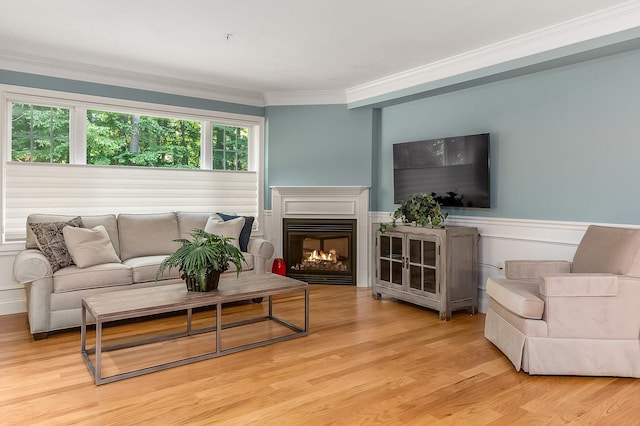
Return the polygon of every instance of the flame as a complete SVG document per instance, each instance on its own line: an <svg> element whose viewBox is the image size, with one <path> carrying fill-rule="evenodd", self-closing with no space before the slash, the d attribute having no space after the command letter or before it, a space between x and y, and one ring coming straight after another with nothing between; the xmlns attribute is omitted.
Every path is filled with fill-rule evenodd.
<svg viewBox="0 0 640 426"><path fill-rule="evenodd" d="M306 260L313 261L337 261L337 255L336 250L332 249L328 252L330 253L326 253L323 251L313 250L313 251Z"/></svg>

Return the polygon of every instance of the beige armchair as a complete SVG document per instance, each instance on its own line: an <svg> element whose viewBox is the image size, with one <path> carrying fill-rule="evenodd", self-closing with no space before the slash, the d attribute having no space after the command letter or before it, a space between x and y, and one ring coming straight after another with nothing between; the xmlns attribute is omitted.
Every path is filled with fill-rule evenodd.
<svg viewBox="0 0 640 426"><path fill-rule="evenodd" d="M486 290L489 298L489 308L486 315L485 336L503 352L516 368L532 374L640 377L640 229L632 229L597 226L592 225L588 228L577 249L573 261L506 261L505 266L505 278L488 278Z"/></svg>

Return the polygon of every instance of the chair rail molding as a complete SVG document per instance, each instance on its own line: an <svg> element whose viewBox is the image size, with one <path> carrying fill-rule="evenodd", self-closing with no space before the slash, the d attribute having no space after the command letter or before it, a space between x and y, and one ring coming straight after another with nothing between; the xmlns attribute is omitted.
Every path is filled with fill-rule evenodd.
<svg viewBox="0 0 640 426"><path fill-rule="evenodd" d="M572 260L578 245L588 226L592 224L606 226L614 226L632 228L640 228L638 225L539 220L450 215L446 220L446 225L455 226L470 226L477 227L480 235L478 247L479 251L478 298L480 312L487 312L488 298L485 291L487 278L492 277L504 277L504 264L506 260L526 259L549 260ZM383 222L391 222L391 212L370 212L370 219L372 223ZM373 265L370 274L374 274Z"/></svg>

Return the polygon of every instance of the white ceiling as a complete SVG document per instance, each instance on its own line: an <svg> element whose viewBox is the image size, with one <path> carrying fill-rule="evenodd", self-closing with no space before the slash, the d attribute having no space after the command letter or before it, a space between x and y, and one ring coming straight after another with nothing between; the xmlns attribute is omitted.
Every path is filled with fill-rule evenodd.
<svg viewBox="0 0 640 426"><path fill-rule="evenodd" d="M565 29L594 21L602 26L631 8L638 9L638 1L607 0L333 0L110 0L0 0L0 68L29 72L35 63L47 64L51 75L83 79L79 73L125 78L134 78L179 83L184 86L216 88L221 92L245 95L299 92L345 92L392 78L405 72L482 51L489 46L508 46L510 42L528 37L527 41L552 46L545 37L562 35ZM594 35L615 32L618 28L594 28ZM627 23L625 27L640 26L640 22Z"/></svg>

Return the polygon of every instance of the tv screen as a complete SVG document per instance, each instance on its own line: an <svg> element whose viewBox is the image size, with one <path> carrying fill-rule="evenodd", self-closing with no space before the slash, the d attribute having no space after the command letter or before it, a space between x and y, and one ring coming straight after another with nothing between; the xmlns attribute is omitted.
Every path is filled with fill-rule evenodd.
<svg viewBox="0 0 640 426"><path fill-rule="evenodd" d="M460 207L490 208L490 159L489 155L490 135L486 133L480 134L393 144L394 188L394 203L399 204L412 194L421 193L432 194L443 206Z"/></svg>

